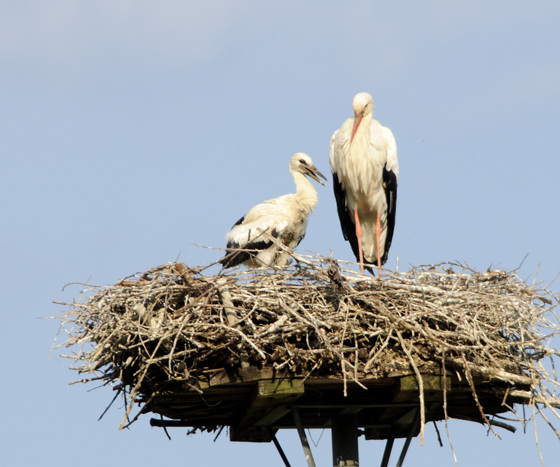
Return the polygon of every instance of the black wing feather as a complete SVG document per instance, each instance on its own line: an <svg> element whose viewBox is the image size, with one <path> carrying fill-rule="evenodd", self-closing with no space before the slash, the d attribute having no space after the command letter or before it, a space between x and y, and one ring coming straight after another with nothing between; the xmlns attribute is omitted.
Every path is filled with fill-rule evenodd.
<svg viewBox="0 0 560 467"><path fill-rule="evenodd" d="M245 215L241 217L232 227L232 228L236 226L241 224L245 219L246 216Z"/></svg>
<svg viewBox="0 0 560 467"><path fill-rule="evenodd" d="M256 242L250 242L243 246L233 242L228 243L225 255L220 262L224 268L228 268L236 266L256 256L259 250L264 250L272 246L273 242L271 241L260 241Z"/></svg>
<svg viewBox="0 0 560 467"><path fill-rule="evenodd" d="M243 245L231 241L227 243L226 252L224 256L220 261L224 268L228 268L236 266L256 256L259 251L268 249L275 243L271 240L258 240L260 241L249 242ZM277 238L279 234L274 228L270 234L275 238ZM243 216L239 221L234 224L234 226L241 224L246 216Z"/></svg>
<svg viewBox="0 0 560 467"><path fill-rule="evenodd" d="M389 251L392 241L394 231L396 214L397 190L397 179L396 174L392 171L385 168L383 170L383 181L387 205L387 233L385 243L384 252L380 263L383 264L387 261Z"/></svg>

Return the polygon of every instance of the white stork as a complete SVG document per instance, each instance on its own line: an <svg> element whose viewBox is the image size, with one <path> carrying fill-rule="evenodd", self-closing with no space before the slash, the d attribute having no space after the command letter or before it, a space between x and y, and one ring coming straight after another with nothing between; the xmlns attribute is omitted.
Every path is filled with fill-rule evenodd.
<svg viewBox="0 0 560 467"><path fill-rule="evenodd" d="M264 202L255 206L236 223L226 235L227 247L226 254L220 262L226 268L244 264L250 267L283 266L287 265L291 260L289 252L294 250L304 237L306 230L309 216L318 202L317 192L306 176L311 178L324 185L318 177L326 178L314 165L311 158L306 153L297 153L291 158L289 169L294 179L297 191L293 194L287 194Z"/></svg>
<svg viewBox="0 0 560 467"><path fill-rule="evenodd" d="M330 141L330 163L339 218L344 237L350 244L363 273L365 264L375 264L381 273L381 266L386 262L393 235L395 221L398 177L399 173L396 142L391 130L372 118L374 102L370 94L363 92L355 95L353 102L354 118L347 119L339 130L335 131ZM373 272L370 267L366 266L369 271Z"/></svg>

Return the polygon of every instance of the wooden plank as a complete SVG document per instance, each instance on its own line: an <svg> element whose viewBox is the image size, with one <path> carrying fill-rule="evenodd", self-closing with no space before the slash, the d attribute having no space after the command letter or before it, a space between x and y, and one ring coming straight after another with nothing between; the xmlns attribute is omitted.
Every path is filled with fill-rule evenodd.
<svg viewBox="0 0 560 467"><path fill-rule="evenodd" d="M255 420L254 425L257 426L270 426L274 424L278 420L286 415L291 412L291 407L282 405L283 406L279 406L268 412L259 419Z"/></svg>
<svg viewBox="0 0 560 467"><path fill-rule="evenodd" d="M272 430L267 427L244 425L232 425L229 430L230 434L230 441L236 442L271 442L277 430Z"/></svg>
<svg viewBox="0 0 560 467"><path fill-rule="evenodd" d="M292 399L297 399L305 392L303 379L284 379L282 380L262 380L258 381L256 400L263 401L281 400L284 401Z"/></svg>
<svg viewBox="0 0 560 467"><path fill-rule="evenodd" d="M265 379L257 382L255 391L248 406L242 415L240 422L230 428L230 441L243 441L262 442L271 441L276 430L269 429L268 426L286 414L286 410L285 406L292 403L305 394L305 387L302 379L277 379L271 380Z"/></svg>
<svg viewBox="0 0 560 467"><path fill-rule="evenodd" d="M268 368L259 369L252 367L247 368L239 368L235 373L227 372L224 370L217 372L211 377L208 383L208 387L214 387L224 385L237 385L250 384L263 379L273 379L277 376L272 368L266 367Z"/></svg>
<svg viewBox="0 0 560 467"><path fill-rule="evenodd" d="M423 387L424 391L443 391L444 387L444 378L439 375L422 375L422 379ZM400 391L419 391L419 383L415 375L400 377ZM446 390L451 390L451 378L447 377L445 383Z"/></svg>
<svg viewBox="0 0 560 467"><path fill-rule="evenodd" d="M451 378L447 377L444 385L444 378L440 375L422 375L422 381L425 400L440 399L443 395L444 387L446 391L452 391L452 383ZM419 388L419 383L417 377L413 375L401 377L399 380L399 385L393 401L396 402L408 401L414 399L418 400Z"/></svg>

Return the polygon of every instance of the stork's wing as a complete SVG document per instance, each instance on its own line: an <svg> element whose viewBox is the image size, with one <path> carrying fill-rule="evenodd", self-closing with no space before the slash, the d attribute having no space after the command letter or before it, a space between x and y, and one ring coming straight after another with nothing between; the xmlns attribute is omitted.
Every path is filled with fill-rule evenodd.
<svg viewBox="0 0 560 467"><path fill-rule="evenodd" d="M389 251L392 241L394 230L396 213L397 191L397 177L395 173L384 168L383 173L383 182L387 205L387 231L384 251L380 262L383 264L387 261Z"/></svg>
<svg viewBox="0 0 560 467"><path fill-rule="evenodd" d="M382 127L384 136L387 142L387 160L386 165L383 171L383 184L386 197L387 207L387 232L384 251L382 256L381 263L384 264L387 260L388 254L392 241L395 223L397 198L397 190L399 171L396 142L394 136L389 128Z"/></svg>
<svg viewBox="0 0 560 467"><path fill-rule="evenodd" d="M265 250L271 247L274 243L274 239L279 237L286 228L288 223L282 212L272 200L263 203L254 207L233 226L226 236L227 245L226 254L220 262L226 267L232 267L242 263L257 255L259 251Z"/></svg>
<svg viewBox="0 0 560 467"><path fill-rule="evenodd" d="M397 147L395 139L393 134L391 130L387 127L381 126L382 132L387 144L387 157L386 168L395 174L397 182L399 177L399 169L397 153Z"/></svg>

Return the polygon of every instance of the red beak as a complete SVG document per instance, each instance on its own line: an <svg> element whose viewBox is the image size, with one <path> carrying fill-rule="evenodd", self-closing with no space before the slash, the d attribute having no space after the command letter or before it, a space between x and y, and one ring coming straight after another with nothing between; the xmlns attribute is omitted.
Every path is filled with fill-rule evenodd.
<svg viewBox="0 0 560 467"><path fill-rule="evenodd" d="M355 115L353 128L351 136L351 141L350 141L351 143L353 139L359 125L363 117L363 115Z"/></svg>

